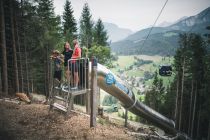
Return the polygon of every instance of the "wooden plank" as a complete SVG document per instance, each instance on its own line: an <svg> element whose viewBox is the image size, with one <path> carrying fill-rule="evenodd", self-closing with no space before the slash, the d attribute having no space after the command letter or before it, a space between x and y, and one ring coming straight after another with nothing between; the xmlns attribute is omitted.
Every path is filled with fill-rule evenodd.
<svg viewBox="0 0 210 140"><path fill-rule="evenodd" d="M66 107L63 106L57 103L53 103L53 107L54 107L65 112L67 112L67 111Z"/></svg>
<svg viewBox="0 0 210 140"><path fill-rule="evenodd" d="M85 89L83 90L78 90L72 91L72 95L75 96L83 94L86 94L87 92L87 90Z"/></svg>
<svg viewBox="0 0 210 140"><path fill-rule="evenodd" d="M62 101L66 101L67 100L59 96L54 96L55 99Z"/></svg>

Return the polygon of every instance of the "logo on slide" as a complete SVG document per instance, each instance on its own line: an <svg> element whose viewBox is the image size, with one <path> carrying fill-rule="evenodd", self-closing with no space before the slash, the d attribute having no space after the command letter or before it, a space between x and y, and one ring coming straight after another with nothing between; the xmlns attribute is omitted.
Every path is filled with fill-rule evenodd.
<svg viewBox="0 0 210 140"><path fill-rule="evenodd" d="M111 85L115 83L115 79L113 74L109 73L108 73L105 78L106 82L107 85Z"/></svg>

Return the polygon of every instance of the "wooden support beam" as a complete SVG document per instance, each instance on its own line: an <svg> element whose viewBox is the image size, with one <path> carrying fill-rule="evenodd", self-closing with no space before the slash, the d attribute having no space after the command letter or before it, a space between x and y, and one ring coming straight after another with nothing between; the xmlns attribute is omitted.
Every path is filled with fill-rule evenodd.
<svg viewBox="0 0 210 140"><path fill-rule="evenodd" d="M86 108L86 113L90 115L90 97L91 99L90 94L90 86L91 88L89 80L90 81L91 81L91 77L89 75L89 61L90 60L86 59L85 72L86 79L85 82L87 90L87 93L85 94L86 102L85 100Z"/></svg>
<svg viewBox="0 0 210 140"><path fill-rule="evenodd" d="M125 127L129 126L128 125L128 111L129 110L125 109Z"/></svg>
<svg viewBox="0 0 210 140"><path fill-rule="evenodd" d="M95 57L93 57L92 60L92 64L91 68L92 66L91 77L91 108L90 123L90 127L95 127L96 125L96 109L97 111L96 107L97 103L96 105L97 93L98 90L97 85L97 61Z"/></svg>
<svg viewBox="0 0 210 140"><path fill-rule="evenodd" d="M90 115L90 111L91 113L90 109L91 111L90 107L91 109L90 104L91 95L90 97L91 94L90 91L91 91L89 86L89 90L88 88L86 95L85 93L86 103L85 101L86 107L86 113Z"/></svg>
<svg viewBox="0 0 210 140"><path fill-rule="evenodd" d="M99 115L99 110L101 109L100 98L100 89L101 88L97 87L97 91L96 100L96 104L97 110L96 114Z"/></svg>

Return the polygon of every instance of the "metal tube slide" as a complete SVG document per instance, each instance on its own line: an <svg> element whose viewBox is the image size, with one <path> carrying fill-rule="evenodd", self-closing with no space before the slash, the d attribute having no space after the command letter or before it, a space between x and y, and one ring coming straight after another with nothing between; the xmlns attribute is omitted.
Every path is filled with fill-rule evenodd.
<svg viewBox="0 0 210 140"><path fill-rule="evenodd" d="M115 75L109 70L107 68L100 64L98 64L98 70L97 68L98 73L97 74L98 86L105 91L118 99L121 103L123 107L127 109L131 112L135 114L144 118L152 123L157 126L166 131L167 133L175 135L178 133L175 127L174 121L169 119L152 109L141 102L139 102L136 98L134 94L125 83L124 81L123 81Z"/></svg>

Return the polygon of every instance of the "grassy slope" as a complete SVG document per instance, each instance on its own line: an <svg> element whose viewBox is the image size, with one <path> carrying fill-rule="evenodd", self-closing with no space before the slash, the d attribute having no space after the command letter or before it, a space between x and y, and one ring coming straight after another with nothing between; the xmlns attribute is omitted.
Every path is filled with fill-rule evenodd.
<svg viewBox="0 0 210 140"><path fill-rule="evenodd" d="M167 64L171 64L173 62L173 58L170 58L170 62L168 58L166 60L162 60L163 57L161 56L154 56L142 55L138 55L137 57L144 60L149 60L153 61L153 63L140 66L138 70L132 70L126 71L126 74L129 76L138 76L142 77L143 76L145 71L153 72L153 74L156 70L158 72L159 65ZM114 64L118 64L120 65L116 68L112 69L113 72L117 74L118 74L117 70L122 69L124 69L129 66L133 64L135 60L134 57L134 55L129 55L131 56L119 56L119 57L118 61L115 61ZM168 82L173 80L173 76L171 77L161 77L163 80L165 86L166 86L170 83ZM150 81L146 81L146 85L152 86L151 85L153 80L148 80Z"/></svg>

